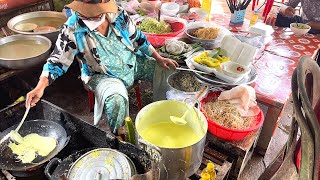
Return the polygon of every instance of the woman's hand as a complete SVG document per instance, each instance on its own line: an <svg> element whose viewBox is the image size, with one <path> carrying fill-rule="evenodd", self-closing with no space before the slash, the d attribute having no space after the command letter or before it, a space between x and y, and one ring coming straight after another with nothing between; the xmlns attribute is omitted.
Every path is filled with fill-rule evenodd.
<svg viewBox="0 0 320 180"><path fill-rule="evenodd" d="M44 89L42 89L38 88L34 89L27 94L26 103L25 107L26 105L26 108L29 104L32 107L34 107L39 100L40 100L44 93Z"/></svg>
<svg viewBox="0 0 320 180"><path fill-rule="evenodd" d="M49 85L49 81L47 77L41 77L35 89L34 89L27 94L27 97L25 103L26 108L30 105L32 107L34 107L39 100L40 100L44 93L45 88Z"/></svg>
<svg viewBox="0 0 320 180"><path fill-rule="evenodd" d="M287 16L291 17L294 16L295 12L295 9L290 6L283 6L282 8L281 6L280 12L281 14Z"/></svg>
<svg viewBox="0 0 320 180"><path fill-rule="evenodd" d="M160 59L156 59L159 64L163 67L168 70L170 70L170 66L174 68L175 69L180 65L175 61L171 59L162 57L158 58Z"/></svg>
<svg viewBox="0 0 320 180"><path fill-rule="evenodd" d="M152 55L161 66L168 70L170 70L170 66L171 66L175 69L180 65L175 61L171 59L167 58L165 58L159 55L157 51L154 51Z"/></svg>

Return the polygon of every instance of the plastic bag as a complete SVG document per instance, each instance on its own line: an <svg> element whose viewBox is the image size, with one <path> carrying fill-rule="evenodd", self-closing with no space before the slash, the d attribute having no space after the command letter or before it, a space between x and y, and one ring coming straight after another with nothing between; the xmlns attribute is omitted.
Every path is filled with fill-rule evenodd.
<svg viewBox="0 0 320 180"><path fill-rule="evenodd" d="M242 116L254 116L258 115L259 111L259 109L257 105L256 98L255 89L250 86L245 85L241 85L235 87L230 90L221 92L220 97L219 95L218 100L226 100L228 101L235 106L236 106Z"/></svg>

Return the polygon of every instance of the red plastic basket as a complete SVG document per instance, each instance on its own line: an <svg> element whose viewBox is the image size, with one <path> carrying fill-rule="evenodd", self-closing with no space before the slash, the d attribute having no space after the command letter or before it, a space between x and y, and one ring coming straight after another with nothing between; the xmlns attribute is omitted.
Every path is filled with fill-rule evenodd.
<svg viewBox="0 0 320 180"><path fill-rule="evenodd" d="M203 111L201 107L200 111L201 110L205 116L208 122L208 131L212 134L222 139L227 140L242 140L252 132L258 129L263 125L264 117L262 112L261 109L259 113L256 117L255 122L253 126L249 128L240 130L236 129L233 129L222 126L209 119ZM211 97L217 97L219 96L221 92L212 92L207 95L207 96L203 98L200 102L201 105L207 102L213 98Z"/></svg>
<svg viewBox="0 0 320 180"><path fill-rule="evenodd" d="M186 27L184 23L183 22L175 21L177 22L165 21L170 24L173 32L164 34L154 34L143 32L146 36L149 42L155 47L159 47L164 45L165 44L165 40L168 39L174 38L179 36L183 34Z"/></svg>

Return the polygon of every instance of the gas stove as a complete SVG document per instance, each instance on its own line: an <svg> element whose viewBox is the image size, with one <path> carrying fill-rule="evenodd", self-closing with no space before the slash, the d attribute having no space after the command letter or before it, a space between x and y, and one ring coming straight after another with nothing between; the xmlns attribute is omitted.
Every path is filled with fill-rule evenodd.
<svg viewBox="0 0 320 180"><path fill-rule="evenodd" d="M119 141L117 137L110 132L103 131L98 128L93 126L81 119L80 119L57 106L45 100L41 100L37 105L37 106L31 109L26 120L43 119L53 121L58 123L64 127L71 138L68 144L56 157L62 160L72 154L77 153L82 150L91 149L101 147L110 148L115 149L127 155L134 163L139 174L142 174L148 171L151 167L151 162L145 152L130 144ZM1 121L0 126L0 132L14 125L19 123L25 110L24 101L13 106L4 109L0 111L0 117ZM44 171L46 164L34 170L26 171L8 171L11 175L17 179L21 179L25 180L30 179L35 180L43 180L48 178L44 175ZM0 173L0 179L7 179L3 173Z"/></svg>
<svg viewBox="0 0 320 180"><path fill-rule="evenodd" d="M67 146L55 157L64 160L69 158L71 162L89 150L94 148L103 147L115 149L127 155L134 163L138 174L143 174L151 169L151 162L148 157L147 153L130 144L124 142L120 142L116 136L110 132L106 132L73 115L57 106L45 100L41 100L41 102L37 104L37 106L31 109L26 120L43 119L57 122L64 127L71 138ZM232 163L228 162L228 158L229 157L215 150L214 145L210 142L210 138L207 137L207 140L204 152L202 163L198 171L188 179L193 180L200 179L201 172L209 161L213 162L215 165L217 173L217 179L226 179L231 168ZM0 126L0 132L14 125L19 123L25 111L24 102L21 102L13 106L0 110L0 117L1 121ZM46 164L34 170L26 171L8 171L15 179L28 180L44 180L48 179L44 173L46 165ZM8 179L5 174L0 172L0 180ZM50 179L59 179L59 177L54 177Z"/></svg>

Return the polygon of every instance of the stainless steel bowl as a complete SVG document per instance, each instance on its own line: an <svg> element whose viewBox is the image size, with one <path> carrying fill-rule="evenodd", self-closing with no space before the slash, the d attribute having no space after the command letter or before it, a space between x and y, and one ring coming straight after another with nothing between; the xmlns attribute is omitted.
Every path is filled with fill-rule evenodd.
<svg viewBox="0 0 320 180"><path fill-rule="evenodd" d="M31 35L42 35L50 39L52 43L55 43L59 33L59 28L56 29L58 30L47 32L29 32L19 31L15 29L15 26L21 22L30 19L35 18L48 17L53 18L60 19L65 22L67 20L66 16L62 13L61 12L47 11L38 11L34 12L31 12L19 15L9 20L7 24L8 28L13 31L20 34Z"/></svg>
<svg viewBox="0 0 320 180"><path fill-rule="evenodd" d="M202 46L206 49L212 49L217 47L219 45L217 44L215 39L211 40L201 39L196 37L192 35L194 31L202 27L193 28L187 27L185 31L185 34L190 38L192 42L199 42L204 45Z"/></svg>
<svg viewBox="0 0 320 180"><path fill-rule="evenodd" d="M193 76L194 76L195 80L197 80L197 81L199 80L195 77L194 73L190 72L183 71L179 71L177 72L176 72L168 76L167 80L167 84L168 84L170 90L173 90L180 94L187 95L194 95L196 96L200 91L200 90L204 85L200 88L199 87L199 91L192 92L188 92L180 90L174 87L173 87L172 83L173 79L177 76L181 76L183 74L189 74ZM201 84L200 81L199 83Z"/></svg>
<svg viewBox="0 0 320 180"><path fill-rule="evenodd" d="M7 43L12 42L19 40L33 40L43 44L47 45L47 49L41 54L40 55L28 58L14 59L8 59L0 57L0 66L11 69L26 69L32 67L45 61L49 55L52 43L49 39L43 36L37 35L32 35L28 36L24 35L15 35L6 37L0 39L0 46Z"/></svg>

